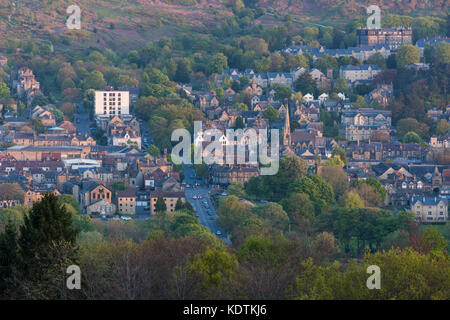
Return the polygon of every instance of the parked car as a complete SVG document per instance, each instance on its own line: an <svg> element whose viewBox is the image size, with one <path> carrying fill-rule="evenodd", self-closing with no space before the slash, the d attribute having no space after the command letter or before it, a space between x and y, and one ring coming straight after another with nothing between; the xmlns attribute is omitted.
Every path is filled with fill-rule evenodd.
<svg viewBox="0 0 450 320"><path fill-rule="evenodd" d="M220 230L217 230L216 234L219 235L221 235L222 234Z"/></svg>

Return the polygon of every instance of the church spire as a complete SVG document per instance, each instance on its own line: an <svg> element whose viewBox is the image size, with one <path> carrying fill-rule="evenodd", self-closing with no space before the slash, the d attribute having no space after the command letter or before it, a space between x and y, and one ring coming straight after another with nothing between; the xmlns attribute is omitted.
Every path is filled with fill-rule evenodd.
<svg viewBox="0 0 450 320"><path fill-rule="evenodd" d="M291 137L290 126L289 107L289 102L286 102L286 110L284 127L283 132L283 146L288 146L288 148L291 144Z"/></svg>

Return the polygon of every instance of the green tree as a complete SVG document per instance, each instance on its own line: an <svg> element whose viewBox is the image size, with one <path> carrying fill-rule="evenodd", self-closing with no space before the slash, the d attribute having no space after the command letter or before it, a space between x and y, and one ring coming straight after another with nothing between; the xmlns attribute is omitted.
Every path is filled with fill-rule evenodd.
<svg viewBox="0 0 450 320"><path fill-rule="evenodd" d="M372 64L377 66L383 69L386 69L386 60L382 55L381 53L377 52L368 58L366 62L368 64Z"/></svg>
<svg viewBox="0 0 450 320"><path fill-rule="evenodd" d="M315 81L312 77L309 72L304 72L304 73L300 75L298 79L294 82L294 87L295 91L299 91L305 94L308 93L315 94L317 91L317 86Z"/></svg>
<svg viewBox="0 0 450 320"><path fill-rule="evenodd" d="M227 194L229 195L233 195L238 197L242 197L245 196L245 191L244 186L242 182L233 182L228 186L227 190Z"/></svg>
<svg viewBox="0 0 450 320"><path fill-rule="evenodd" d="M450 124L444 119L440 119L436 127L436 134L441 135L445 135L450 129Z"/></svg>
<svg viewBox="0 0 450 320"><path fill-rule="evenodd" d="M61 105L60 110L63 114L69 118L72 118L75 112L75 107L72 103L68 102L66 102Z"/></svg>
<svg viewBox="0 0 450 320"><path fill-rule="evenodd" d="M273 107L274 106L269 105L263 113L263 117L269 120L270 123L273 123L279 120L280 118L280 114L278 110Z"/></svg>
<svg viewBox="0 0 450 320"><path fill-rule="evenodd" d="M4 200L21 200L23 203L25 193L18 183L4 183L0 184L0 198Z"/></svg>
<svg viewBox="0 0 450 320"><path fill-rule="evenodd" d="M417 133L411 131L407 133L406 133L404 137L403 138L403 143L420 143L422 141L420 137Z"/></svg>
<svg viewBox="0 0 450 320"><path fill-rule="evenodd" d="M219 298L227 292L232 286L238 266L237 260L235 256L224 249L212 248L208 248L204 253L196 256L190 265L189 270L201 278L198 289L203 297L208 299L215 298Z"/></svg>
<svg viewBox="0 0 450 320"><path fill-rule="evenodd" d="M176 73L175 71L174 81L184 83L189 83L190 81L190 75L192 71L192 70L188 61L184 59L177 61Z"/></svg>
<svg viewBox="0 0 450 320"><path fill-rule="evenodd" d="M181 210L185 208L184 202L180 199L182 198L178 198L177 202L176 203L175 210Z"/></svg>
<svg viewBox="0 0 450 320"><path fill-rule="evenodd" d="M7 224L3 233L0 233L0 297L4 297L5 293L9 288L12 284L11 279L15 272L14 268L17 264L18 258L18 246L17 242L18 234L17 236L16 226L9 220Z"/></svg>
<svg viewBox="0 0 450 320"><path fill-rule="evenodd" d="M32 124L33 130L34 130L38 133L43 133L45 131L45 127L42 122L41 119L37 119L37 118L32 120Z"/></svg>
<svg viewBox="0 0 450 320"><path fill-rule="evenodd" d="M104 88L107 84L102 73L99 71L95 70L89 74L84 83L84 87L86 90L91 89L99 90L104 89Z"/></svg>
<svg viewBox="0 0 450 320"><path fill-rule="evenodd" d="M33 98L31 102L31 105L34 109L34 107L39 105L40 106L44 106L48 104L49 102L47 98L41 94L36 94L38 95L33 96Z"/></svg>
<svg viewBox="0 0 450 320"><path fill-rule="evenodd" d="M344 167L344 163L338 155L334 155L336 156L333 156L326 161L325 166L335 167L340 168Z"/></svg>
<svg viewBox="0 0 450 320"><path fill-rule="evenodd" d="M290 192L297 193L303 193L307 194L314 205L316 214L320 214L326 208L333 204L335 196L332 187L320 177L316 175L309 175L294 182L290 188Z"/></svg>
<svg viewBox="0 0 450 320"><path fill-rule="evenodd" d="M352 192L348 192L345 197L344 200L344 204L345 208L354 209L364 208L364 203L361 199L357 193Z"/></svg>
<svg viewBox="0 0 450 320"><path fill-rule="evenodd" d="M114 193L118 191L123 191L127 189L127 188L124 181L116 181L111 185L111 189Z"/></svg>
<svg viewBox="0 0 450 320"><path fill-rule="evenodd" d="M10 94L10 90L9 89L5 83L0 81L0 99L4 99L8 98Z"/></svg>
<svg viewBox="0 0 450 320"><path fill-rule="evenodd" d="M399 137L403 137L404 136L409 132L414 132L418 134L420 136L426 138L429 133L429 127L424 123L422 123L413 118L405 118L398 121L398 128L397 133Z"/></svg>
<svg viewBox="0 0 450 320"><path fill-rule="evenodd" d="M166 203L165 202L162 196L159 196L155 205L155 212L163 212L167 211Z"/></svg>
<svg viewBox="0 0 450 320"><path fill-rule="evenodd" d="M216 53L212 58L208 66L208 73L211 74L216 73L220 74L223 70L228 68L228 66L227 57L221 53Z"/></svg>
<svg viewBox="0 0 450 320"><path fill-rule="evenodd" d="M70 204L76 211L78 213L80 213L81 209L79 204L75 197L72 195L67 194L63 194L58 196L58 200L62 203Z"/></svg>
<svg viewBox="0 0 450 320"><path fill-rule="evenodd" d="M278 229L282 231L286 231L288 227L289 221L288 214L284 211L282 206L276 203L270 202L269 203L259 206L252 208L252 212L253 212L265 222L273 228Z"/></svg>
<svg viewBox="0 0 450 320"><path fill-rule="evenodd" d="M160 157L161 153L160 149L156 146L152 144L151 144L147 150L145 151L149 154L157 158Z"/></svg>
<svg viewBox="0 0 450 320"><path fill-rule="evenodd" d="M18 285L18 294L28 298L57 297L61 297L61 293L54 286L65 288L64 278L65 278L64 272L68 265L76 264L77 257L76 238L79 231L73 228L72 216L60 202L56 196L48 192L40 202L35 203L31 209L29 215L25 216L24 222L20 229L20 236L18 240L19 250L19 260L16 267L18 272L17 279L20 279Z"/></svg>
<svg viewBox="0 0 450 320"><path fill-rule="evenodd" d="M308 195L304 193L293 193L287 198L282 200L282 205L287 214L292 222L297 222L301 220L310 220L312 221L315 215L314 211L314 207Z"/></svg>
<svg viewBox="0 0 450 320"><path fill-rule="evenodd" d="M336 199L339 200L344 194L347 189L348 185L348 177L345 171L341 167L329 166L325 166L321 168L319 175L328 183L332 186Z"/></svg>
<svg viewBox="0 0 450 320"><path fill-rule="evenodd" d="M438 44L436 50L437 60L439 63L446 64L450 63L450 43L446 42L442 42Z"/></svg>
<svg viewBox="0 0 450 320"><path fill-rule="evenodd" d="M217 220L218 224L228 231L231 232L248 217L249 217L251 213L249 205L245 203L240 201L236 196L228 196L228 197L220 201L219 206L217 212L219 217Z"/></svg>
<svg viewBox="0 0 450 320"><path fill-rule="evenodd" d="M236 119L234 128L237 129L243 129L245 128L245 124L243 119L242 116L238 116Z"/></svg>
<svg viewBox="0 0 450 320"><path fill-rule="evenodd" d="M420 62L420 53L418 48L410 44L406 45L403 45L398 49L397 58L396 57L398 67L403 68L408 64L412 63L416 63Z"/></svg>
<svg viewBox="0 0 450 320"><path fill-rule="evenodd" d="M292 93L292 91L290 87L284 86L279 84L275 84L271 87L275 90L275 97L274 95L275 100L279 101L283 101L285 99L289 99Z"/></svg>

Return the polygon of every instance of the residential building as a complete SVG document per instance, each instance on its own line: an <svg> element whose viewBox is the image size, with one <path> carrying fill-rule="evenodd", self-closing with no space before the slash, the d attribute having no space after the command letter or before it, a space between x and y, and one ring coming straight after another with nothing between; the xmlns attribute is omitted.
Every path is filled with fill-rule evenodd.
<svg viewBox="0 0 450 320"><path fill-rule="evenodd" d="M222 165L224 166L217 165L213 165L210 169L210 182L214 184L227 185L231 184L233 182L238 182L247 183L250 178L254 177L259 176L259 170L256 166L244 165Z"/></svg>
<svg viewBox="0 0 450 320"><path fill-rule="evenodd" d="M187 200L185 200L185 195L184 191L172 191L160 190L156 190L154 191L150 191L150 211L152 215L156 214L155 206L158 198L161 197L164 199L166 206L166 211L169 212L174 212L176 207L176 203L180 198L183 203Z"/></svg>
<svg viewBox="0 0 450 320"><path fill-rule="evenodd" d="M49 190L43 190L27 189L29 190L25 190L24 203L24 205L30 206L37 202L40 202L46 193L49 192L57 196L61 194L57 189Z"/></svg>
<svg viewBox="0 0 450 320"><path fill-rule="evenodd" d="M363 108L361 109L344 111L341 117L340 134L348 140L355 141L368 140L374 131L380 131L390 133L391 127L392 112L385 110L378 110L370 108Z"/></svg>
<svg viewBox="0 0 450 320"><path fill-rule="evenodd" d="M447 151L450 147L450 134L445 134L447 135L437 136L432 136L430 139L430 147L437 149L447 149Z"/></svg>
<svg viewBox="0 0 450 320"><path fill-rule="evenodd" d="M79 185L77 184L73 186L72 192L74 196L78 201L83 212L90 214L98 213L99 214L110 214L110 215L115 213L115 205L112 204L112 191L101 183L93 181L84 181Z"/></svg>
<svg viewBox="0 0 450 320"><path fill-rule="evenodd" d="M116 196L117 200L117 206L118 212L121 214L134 215L136 214L136 191L131 189L127 190L121 191L118 191Z"/></svg>
<svg viewBox="0 0 450 320"><path fill-rule="evenodd" d="M450 37L439 37L435 38L425 38L421 39L416 42L416 46L419 48L420 56L423 57L425 48L427 45L432 46L437 46L439 43L444 42L450 43Z"/></svg>
<svg viewBox="0 0 450 320"><path fill-rule="evenodd" d="M7 65L8 60L5 56L1 55L0 56L0 67L2 67L6 65Z"/></svg>
<svg viewBox="0 0 450 320"><path fill-rule="evenodd" d="M448 218L448 199L443 197L423 196L413 196L411 199L411 206L412 210L416 215L420 219L425 222L446 222Z"/></svg>
<svg viewBox="0 0 450 320"><path fill-rule="evenodd" d="M113 90L109 91L95 91L95 115L106 115L112 117L118 115L128 115L129 113L130 95L129 91L116 91Z"/></svg>
<svg viewBox="0 0 450 320"><path fill-rule="evenodd" d="M23 146L19 145L10 147L6 150L6 155L11 156L19 161L24 161L29 160L33 161L54 160L68 159L81 158L87 158L90 152L90 147L62 146L39 146L25 145Z"/></svg>
<svg viewBox="0 0 450 320"><path fill-rule="evenodd" d="M383 28L377 29L359 28L357 31L357 45L360 46L383 45L387 45L391 50L395 50L399 48L402 44L412 44L412 28Z"/></svg>
<svg viewBox="0 0 450 320"><path fill-rule="evenodd" d="M371 81L376 75L383 70L377 66L373 65L357 65L359 66L352 65L348 65L340 67L340 78L343 78L347 80L352 84L357 84L366 81Z"/></svg>

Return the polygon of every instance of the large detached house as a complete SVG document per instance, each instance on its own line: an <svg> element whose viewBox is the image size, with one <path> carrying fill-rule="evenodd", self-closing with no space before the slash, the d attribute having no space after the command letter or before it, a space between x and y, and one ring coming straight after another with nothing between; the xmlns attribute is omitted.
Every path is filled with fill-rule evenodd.
<svg viewBox="0 0 450 320"><path fill-rule="evenodd" d="M389 134L391 130L391 126L392 112L384 110L377 110L369 108L363 108L361 109L344 111L341 116L340 135L344 136L347 140L356 141L368 140L375 131L381 131Z"/></svg>
<svg viewBox="0 0 450 320"><path fill-rule="evenodd" d="M416 214L418 218L425 222L445 222L448 218L448 200L443 197L421 196L416 196L411 198L411 205L412 211Z"/></svg>

